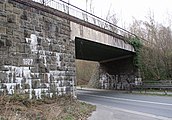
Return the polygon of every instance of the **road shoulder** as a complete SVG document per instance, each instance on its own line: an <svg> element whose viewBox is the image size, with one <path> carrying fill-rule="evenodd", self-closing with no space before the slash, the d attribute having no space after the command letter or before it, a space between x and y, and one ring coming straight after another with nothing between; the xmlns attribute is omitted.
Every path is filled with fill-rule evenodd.
<svg viewBox="0 0 172 120"><path fill-rule="evenodd" d="M87 119L90 120L128 120L126 119L133 120L172 120L169 118L158 116L154 116L156 115L149 114L133 111L117 108L114 108L110 107L97 104L97 106L96 104L97 107L96 111L92 113L92 115Z"/></svg>

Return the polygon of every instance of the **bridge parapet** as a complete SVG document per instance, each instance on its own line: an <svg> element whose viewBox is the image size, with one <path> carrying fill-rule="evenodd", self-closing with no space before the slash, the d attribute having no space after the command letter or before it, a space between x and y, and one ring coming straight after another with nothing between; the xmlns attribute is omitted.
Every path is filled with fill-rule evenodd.
<svg viewBox="0 0 172 120"><path fill-rule="evenodd" d="M47 2L44 0L42 0L46 2L42 2L39 0L32 0L35 2L41 3L45 5L55 9L72 16L89 23L97 26L111 32L116 35L118 35L119 38L120 36L123 40L127 40L127 38L136 37L136 35L122 28L107 21L99 17L88 12L73 5L69 3L62 0L47 0Z"/></svg>

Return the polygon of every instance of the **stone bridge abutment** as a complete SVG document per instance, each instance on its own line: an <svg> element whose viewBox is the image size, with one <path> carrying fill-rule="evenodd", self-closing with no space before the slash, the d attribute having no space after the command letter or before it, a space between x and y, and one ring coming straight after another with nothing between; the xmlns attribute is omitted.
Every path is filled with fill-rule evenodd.
<svg viewBox="0 0 172 120"><path fill-rule="evenodd" d="M56 11L55 10L53 15L49 12L53 10L45 7L40 4L35 3L31 1L13 0L1 0L0 3L0 94L12 94L16 92L23 94L27 94L31 98L40 98L44 94L51 97L55 95L71 94L73 92L73 88L75 79L75 47L74 40L70 39L70 21L64 18L55 15Z"/></svg>

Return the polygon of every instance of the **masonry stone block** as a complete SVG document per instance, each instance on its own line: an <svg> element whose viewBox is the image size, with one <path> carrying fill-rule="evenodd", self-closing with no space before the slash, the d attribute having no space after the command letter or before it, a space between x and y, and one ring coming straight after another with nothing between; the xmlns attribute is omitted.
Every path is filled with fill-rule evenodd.
<svg viewBox="0 0 172 120"><path fill-rule="evenodd" d="M19 40L20 43L26 43L26 40L22 33L21 32L20 36L15 36L17 40Z"/></svg>
<svg viewBox="0 0 172 120"><path fill-rule="evenodd" d="M10 48L9 46L9 50L10 54L8 54L12 57L18 57L16 58L20 57L20 54L16 51L16 47L15 46L11 46Z"/></svg>
<svg viewBox="0 0 172 120"><path fill-rule="evenodd" d="M49 67L49 69L55 71L53 70L57 70L57 66L55 64L51 64Z"/></svg>
<svg viewBox="0 0 172 120"><path fill-rule="evenodd" d="M13 13L18 14L16 15L20 15L22 12L22 10L16 7L13 7Z"/></svg>
<svg viewBox="0 0 172 120"><path fill-rule="evenodd" d="M5 80L6 79L6 75L2 72L0 72L0 80L1 82Z"/></svg>
<svg viewBox="0 0 172 120"><path fill-rule="evenodd" d="M14 57L13 60L12 65L15 66L19 66L19 58Z"/></svg>
<svg viewBox="0 0 172 120"><path fill-rule="evenodd" d="M23 89L30 89L30 85L28 84L24 84L22 85Z"/></svg>
<svg viewBox="0 0 172 120"><path fill-rule="evenodd" d="M11 29L17 30L19 27L16 23L10 23L12 22L8 23L7 22L7 27Z"/></svg>
<svg viewBox="0 0 172 120"><path fill-rule="evenodd" d="M39 63L38 65L38 69L39 73L45 73L49 72L48 68L42 63Z"/></svg>
<svg viewBox="0 0 172 120"><path fill-rule="evenodd" d="M14 14L8 14L7 17L7 22L10 23L16 23L16 15Z"/></svg>
<svg viewBox="0 0 172 120"><path fill-rule="evenodd" d="M5 10L8 11L13 12L13 5L9 3L5 3Z"/></svg>
<svg viewBox="0 0 172 120"><path fill-rule="evenodd" d="M60 48L58 44L53 44L52 47L52 51L55 52L60 52Z"/></svg>
<svg viewBox="0 0 172 120"><path fill-rule="evenodd" d="M0 58L0 66L4 65L4 59L2 58ZM1 72L1 68L0 70Z"/></svg>
<svg viewBox="0 0 172 120"><path fill-rule="evenodd" d="M10 47L11 45L12 47L13 42L12 44L12 39L8 38L7 40L6 38L6 46Z"/></svg>
<svg viewBox="0 0 172 120"><path fill-rule="evenodd" d="M30 46L27 44L24 45L25 49L24 47L25 54L26 53L30 54L31 52Z"/></svg>
<svg viewBox="0 0 172 120"><path fill-rule="evenodd" d="M0 66L0 71L4 72L5 71L9 71L9 69L3 66ZM5 60L3 58L3 64Z"/></svg>
<svg viewBox="0 0 172 120"><path fill-rule="evenodd" d="M32 79L39 79L38 75L34 73L31 74Z"/></svg>
<svg viewBox="0 0 172 120"><path fill-rule="evenodd" d="M38 68L36 67L32 67L31 69L31 73L37 73L38 72Z"/></svg>
<svg viewBox="0 0 172 120"><path fill-rule="evenodd" d="M49 45L47 41L43 40L42 42L42 46L45 47L49 47Z"/></svg>
<svg viewBox="0 0 172 120"><path fill-rule="evenodd" d="M42 28L38 26L35 26L35 30L39 32L41 32Z"/></svg>
<svg viewBox="0 0 172 120"><path fill-rule="evenodd" d="M26 20L28 19L28 15L27 11L24 10L21 16L21 19Z"/></svg>
<svg viewBox="0 0 172 120"><path fill-rule="evenodd" d="M25 52L25 48L23 44L19 43L17 43L16 50L16 51L20 53L24 53Z"/></svg>
<svg viewBox="0 0 172 120"><path fill-rule="evenodd" d="M25 29L24 32L24 36L25 38L29 38L31 33L30 31Z"/></svg>
<svg viewBox="0 0 172 120"><path fill-rule="evenodd" d="M3 11L4 10L4 6L1 2L0 4L0 11Z"/></svg>
<svg viewBox="0 0 172 120"><path fill-rule="evenodd" d="M5 41L2 39L0 39L0 47L4 47L5 45Z"/></svg>
<svg viewBox="0 0 172 120"><path fill-rule="evenodd" d="M12 65L12 58L5 58L4 61L4 65Z"/></svg>
<svg viewBox="0 0 172 120"><path fill-rule="evenodd" d="M27 61L25 63L27 63L28 60L33 60L31 59L27 59L30 55L27 53L21 53L21 57L24 59L22 61L23 65L25 60ZM28 64L26 64L26 65L27 65ZM29 63L29 65L30 65L30 64Z"/></svg>
<svg viewBox="0 0 172 120"><path fill-rule="evenodd" d="M11 28L7 28L6 30L6 34L13 35L13 30Z"/></svg>
<svg viewBox="0 0 172 120"><path fill-rule="evenodd" d="M0 27L0 34L6 34L6 28L1 26Z"/></svg>
<svg viewBox="0 0 172 120"><path fill-rule="evenodd" d="M0 22L4 23L8 21L7 20L6 16L0 16Z"/></svg>
<svg viewBox="0 0 172 120"><path fill-rule="evenodd" d="M37 38L37 44L41 46L42 45L42 41L44 41L40 38Z"/></svg>
<svg viewBox="0 0 172 120"><path fill-rule="evenodd" d="M53 32L48 32L47 30L47 34L48 38L53 39L54 37L52 33Z"/></svg>

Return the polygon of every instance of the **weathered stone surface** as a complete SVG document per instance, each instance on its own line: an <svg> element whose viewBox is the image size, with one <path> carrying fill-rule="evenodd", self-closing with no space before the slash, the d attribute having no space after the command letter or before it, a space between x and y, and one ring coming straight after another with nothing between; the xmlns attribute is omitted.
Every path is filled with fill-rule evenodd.
<svg viewBox="0 0 172 120"><path fill-rule="evenodd" d="M13 13L18 14L18 15L21 14L22 10L18 8L14 7L13 8Z"/></svg>
<svg viewBox="0 0 172 120"><path fill-rule="evenodd" d="M8 19L4 16L0 16L0 22L6 22L7 20Z"/></svg>
<svg viewBox="0 0 172 120"><path fill-rule="evenodd" d="M2 71L9 71L9 69L4 67L5 66L1 66L0 69ZM3 65L4 63L4 58L3 60Z"/></svg>
<svg viewBox="0 0 172 120"><path fill-rule="evenodd" d="M7 22L10 23L16 23L16 15L14 14L8 14L7 17Z"/></svg>
<svg viewBox="0 0 172 120"><path fill-rule="evenodd" d="M7 28L6 33L6 34L11 35L13 35L13 30L9 28Z"/></svg>
<svg viewBox="0 0 172 120"><path fill-rule="evenodd" d="M0 72L0 81L3 82L4 82L5 78L6 80L6 75L4 73Z"/></svg>
<svg viewBox="0 0 172 120"><path fill-rule="evenodd" d="M1 26L0 27L0 34L6 34L6 28Z"/></svg>
<svg viewBox="0 0 172 120"><path fill-rule="evenodd" d="M4 61L4 65L12 65L12 58L5 58Z"/></svg>
<svg viewBox="0 0 172 120"><path fill-rule="evenodd" d="M6 42L6 46L10 47L11 45L12 47L12 39L7 39Z"/></svg>
<svg viewBox="0 0 172 120"><path fill-rule="evenodd" d="M15 57L13 59L13 63L11 63L15 66L19 66L19 58Z"/></svg>
<svg viewBox="0 0 172 120"><path fill-rule="evenodd" d="M39 32L41 32L41 27L35 26L35 30Z"/></svg>
<svg viewBox="0 0 172 120"><path fill-rule="evenodd" d="M0 58L0 66L4 65L4 61L3 58Z"/></svg>
<svg viewBox="0 0 172 120"><path fill-rule="evenodd" d="M8 11L12 12L13 10L13 5L9 3L5 3L5 10Z"/></svg>
<svg viewBox="0 0 172 120"><path fill-rule="evenodd" d="M0 40L0 47L6 46L5 45L5 41L1 39Z"/></svg>
<svg viewBox="0 0 172 120"><path fill-rule="evenodd" d="M24 47L26 47L24 49L25 53L30 54L31 54L31 50L29 45L27 44L26 43Z"/></svg>
<svg viewBox="0 0 172 120"><path fill-rule="evenodd" d="M21 15L21 19L26 20L28 19L27 15L28 17L27 11L23 11L23 14Z"/></svg>
<svg viewBox="0 0 172 120"><path fill-rule="evenodd" d="M20 27L14 23L10 23L12 22L8 23L7 22L7 27L11 29L18 29Z"/></svg>
<svg viewBox="0 0 172 120"><path fill-rule="evenodd" d="M3 11L4 10L4 6L1 2L0 4L0 11Z"/></svg>
<svg viewBox="0 0 172 120"><path fill-rule="evenodd" d="M21 90L26 90L25 92L29 94L28 90L32 89L33 93L30 93L30 98L41 98L41 91L49 91L48 95L52 96L52 94L61 95L65 93L70 93L71 87L71 80L75 74L75 60L74 50L75 44L74 42L69 44L70 32L70 23L66 20L46 12L45 13L46 9L43 11L37 9L14 1L10 2L4 0L0 2L0 82L5 85L0 87L0 89L6 90L8 94L13 94L13 89L7 89L10 88L15 88L15 91L20 92L24 92Z"/></svg>
<svg viewBox="0 0 172 120"><path fill-rule="evenodd" d="M39 63L38 65L38 69L39 73L48 73L49 71L49 70L43 63Z"/></svg>
<svg viewBox="0 0 172 120"><path fill-rule="evenodd" d="M49 66L50 70L57 70L57 66L55 65L51 65Z"/></svg>

